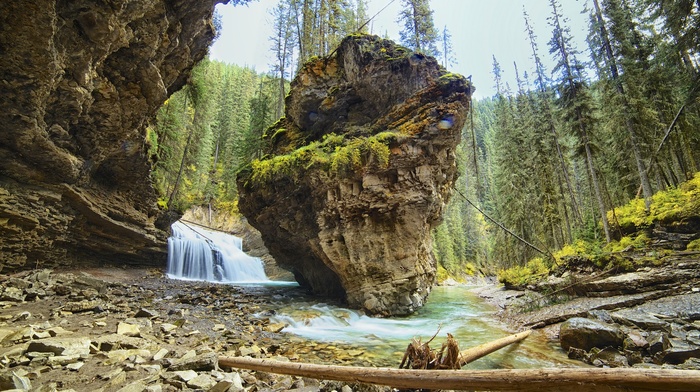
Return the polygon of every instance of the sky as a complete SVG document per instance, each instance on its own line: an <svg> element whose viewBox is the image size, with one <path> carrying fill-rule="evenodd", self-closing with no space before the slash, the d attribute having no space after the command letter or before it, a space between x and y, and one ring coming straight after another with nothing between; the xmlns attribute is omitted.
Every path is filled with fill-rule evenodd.
<svg viewBox="0 0 700 392"><path fill-rule="evenodd" d="M476 88L475 98L486 98L495 95L493 75L493 55L497 59L503 71L503 78L514 91L516 87L513 62L517 62L519 73L533 74L534 66L531 49L525 31L522 6L526 5L537 39L539 54L549 74L553 65L548 45L552 33L547 18L552 14L548 0L431 0L434 26L440 31L446 26L452 37L452 47L457 63L447 68L452 71L467 76L471 75L473 83ZM222 29L221 36L210 49L210 57L224 62L252 67L259 72L268 72L274 59L269 38L273 31L270 11L279 0L254 0L245 6L218 5L217 10L222 16ZM399 32L401 28L397 20L402 0L368 0L368 17L373 16L389 4L370 24L370 32L382 36L387 35L393 40L399 43ZM585 42L588 16L582 13L587 0L561 0L564 15L568 19L576 48L581 52L580 59L586 61L589 57Z"/></svg>

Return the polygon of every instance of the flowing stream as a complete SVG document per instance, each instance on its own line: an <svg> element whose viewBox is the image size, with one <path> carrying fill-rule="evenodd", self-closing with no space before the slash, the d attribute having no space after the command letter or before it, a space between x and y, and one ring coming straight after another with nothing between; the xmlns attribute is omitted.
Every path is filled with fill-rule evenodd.
<svg viewBox="0 0 700 392"><path fill-rule="evenodd" d="M375 365L397 367L400 363L407 346L414 337L426 343L439 330L437 337L430 344L431 349L439 349L449 332L458 340L462 350L510 335L505 326L494 318L495 309L481 299L466 286L433 288L426 305L410 316L403 318L371 318L357 311L344 308L336 304L329 304L302 295L286 294L291 288L276 287L268 289L273 298L268 316L272 322L289 324L283 331L297 335L309 341L331 344L342 344L354 347L356 354L369 357ZM551 343L539 332L535 332L523 342L511 345L465 366L472 369L562 367L583 366L580 362L570 360L559 346Z"/></svg>
<svg viewBox="0 0 700 392"><path fill-rule="evenodd" d="M178 221L172 225L172 235L168 240L168 260L167 273L170 278L208 281L247 286L247 290L269 299L258 317L269 318L270 322L287 325L282 331L298 336L297 342L311 351L320 351L335 345L346 347L348 355L365 359L374 365L396 367L400 363L406 348L413 338L426 342L440 330L430 347L437 350L450 332L457 340L463 350L510 334L494 316L495 309L481 300L465 286L434 288L425 306L409 317L401 318L373 318L356 311L305 294L295 282L272 282L266 277L261 260L247 255L242 251L242 242L240 238ZM527 368L581 366L580 362L571 361L559 347L547 341L542 334L535 332L523 342L509 346L472 363L467 368L479 369L500 368Z"/></svg>

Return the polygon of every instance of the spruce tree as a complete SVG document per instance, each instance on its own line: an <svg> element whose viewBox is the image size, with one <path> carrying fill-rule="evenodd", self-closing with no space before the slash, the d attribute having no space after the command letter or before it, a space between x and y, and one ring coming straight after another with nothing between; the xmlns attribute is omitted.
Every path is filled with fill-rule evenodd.
<svg viewBox="0 0 700 392"><path fill-rule="evenodd" d="M440 53L437 47L439 39L439 35L433 24L433 12L430 7L429 0L402 0L402 9L397 20L403 27L400 31L400 40L403 45L415 51L436 57L439 57Z"/></svg>

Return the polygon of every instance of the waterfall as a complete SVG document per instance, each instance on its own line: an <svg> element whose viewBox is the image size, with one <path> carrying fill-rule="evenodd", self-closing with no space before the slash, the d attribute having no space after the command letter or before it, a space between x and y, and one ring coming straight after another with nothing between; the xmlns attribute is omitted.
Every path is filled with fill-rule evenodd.
<svg viewBox="0 0 700 392"><path fill-rule="evenodd" d="M166 274L171 278L180 279L202 280L222 283L263 282L269 281L263 269L263 262L258 258L252 257L242 252L242 239L238 237L221 232L211 231L198 226L193 227L178 221L171 225L172 236L168 238L168 258Z"/></svg>

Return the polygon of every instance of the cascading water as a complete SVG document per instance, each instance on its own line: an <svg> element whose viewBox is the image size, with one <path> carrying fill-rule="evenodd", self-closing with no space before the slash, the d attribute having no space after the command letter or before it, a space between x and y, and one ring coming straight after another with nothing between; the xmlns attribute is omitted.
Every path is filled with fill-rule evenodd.
<svg viewBox="0 0 700 392"><path fill-rule="evenodd" d="M268 282L269 280L265 274L262 261L258 258L252 257L244 253L242 249L242 239L225 233L208 230L199 226L193 227L178 221L171 225L172 236L168 238L168 260L166 272L169 278L181 279L200 280L225 283L247 283Z"/></svg>

